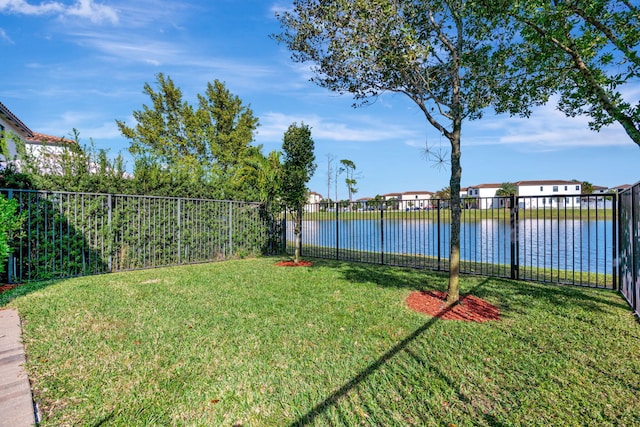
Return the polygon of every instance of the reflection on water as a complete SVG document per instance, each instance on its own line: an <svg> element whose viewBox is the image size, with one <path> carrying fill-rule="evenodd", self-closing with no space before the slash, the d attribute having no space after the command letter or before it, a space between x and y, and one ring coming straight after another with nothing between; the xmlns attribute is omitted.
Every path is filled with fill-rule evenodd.
<svg viewBox="0 0 640 427"><path fill-rule="evenodd" d="M612 222L608 220L584 220L574 219L548 220L534 219L519 219L517 235L513 242L513 250L518 254L517 261L520 266L604 273L612 272ZM331 220L303 221L302 243L332 249L347 249L391 254L420 255L448 258L449 249L450 225L426 219L405 220L401 219L390 219L383 222L379 220ZM512 247L511 227L508 220L494 219L481 220L461 223L461 260L494 264L510 264ZM288 222L287 227L288 240L293 241L293 226Z"/></svg>

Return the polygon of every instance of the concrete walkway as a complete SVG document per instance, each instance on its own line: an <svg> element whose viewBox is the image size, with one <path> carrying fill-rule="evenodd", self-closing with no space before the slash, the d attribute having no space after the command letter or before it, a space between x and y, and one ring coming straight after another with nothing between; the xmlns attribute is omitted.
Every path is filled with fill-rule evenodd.
<svg viewBox="0 0 640 427"><path fill-rule="evenodd" d="M0 309L0 427L21 427L34 426L36 422L31 390L27 375L23 367L26 360L23 346L21 340L21 326L18 312L14 309Z"/></svg>

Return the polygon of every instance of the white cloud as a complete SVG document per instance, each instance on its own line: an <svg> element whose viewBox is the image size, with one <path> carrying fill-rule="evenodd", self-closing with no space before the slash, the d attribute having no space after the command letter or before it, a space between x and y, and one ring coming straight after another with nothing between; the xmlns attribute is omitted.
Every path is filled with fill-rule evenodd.
<svg viewBox="0 0 640 427"><path fill-rule="evenodd" d="M402 127L366 118L360 118L350 124L340 121L336 121L315 115L300 116L274 112L261 115L260 119L261 125L258 129L258 142L280 140L289 126L294 122L299 124L303 123L311 127L312 135L314 139L322 140L360 142L365 142L406 139L410 140L416 137L415 132Z"/></svg>
<svg viewBox="0 0 640 427"><path fill-rule="evenodd" d="M589 118L584 116L572 118L566 116L555 108L556 103L552 101L548 104L539 108L528 118L513 118L506 116L486 117L480 120L468 123L463 138L463 144L474 145L517 145L529 151L550 151L574 147L621 146L629 144L629 138L621 127L617 124L606 127L597 132L591 130L588 125Z"/></svg>
<svg viewBox="0 0 640 427"><path fill-rule="evenodd" d="M87 18L93 23L99 23L107 20L113 24L118 24L118 15L116 10L108 6L96 3L91 0L79 0L76 4L66 10L66 15Z"/></svg>
<svg viewBox="0 0 640 427"><path fill-rule="evenodd" d="M0 12L27 15L56 15L63 18L68 17L77 17L89 19L93 23L99 23L107 21L117 25L118 21L118 12L113 8L100 3L96 3L92 0L77 0L72 6L53 1L48 1L37 4L31 4L24 0L0 0Z"/></svg>
<svg viewBox="0 0 640 427"><path fill-rule="evenodd" d="M0 28L0 40L4 40L6 42L10 44L15 44L13 41L7 34L3 28Z"/></svg>

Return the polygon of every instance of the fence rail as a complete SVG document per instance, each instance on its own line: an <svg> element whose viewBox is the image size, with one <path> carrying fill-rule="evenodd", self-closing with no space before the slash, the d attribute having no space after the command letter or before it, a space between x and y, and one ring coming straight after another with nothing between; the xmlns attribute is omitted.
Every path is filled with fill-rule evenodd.
<svg viewBox="0 0 640 427"><path fill-rule="evenodd" d="M617 206L615 194L596 195L501 197L466 199L463 203L461 227L461 272L543 282L561 283L604 288L615 288L617 283L616 254ZM427 199L402 204L370 205L359 203L329 207L325 204L307 205L303 214L302 229L302 253L307 256L430 269L441 271L449 271L450 215L449 200ZM288 252L292 252L293 227L290 220L287 229Z"/></svg>
<svg viewBox="0 0 640 427"><path fill-rule="evenodd" d="M278 222L269 217L260 204L241 202L143 196L1 189L0 193L17 201L23 221L21 231L12 242L13 252L8 261L5 280L11 282L75 276L172 265L213 261L257 254L277 252L281 234L276 229Z"/></svg>
<svg viewBox="0 0 640 427"><path fill-rule="evenodd" d="M619 288L621 292L633 309L638 317L640 317L640 181L630 188L620 193L619 199L620 213L619 244L620 248L619 271L620 283Z"/></svg>

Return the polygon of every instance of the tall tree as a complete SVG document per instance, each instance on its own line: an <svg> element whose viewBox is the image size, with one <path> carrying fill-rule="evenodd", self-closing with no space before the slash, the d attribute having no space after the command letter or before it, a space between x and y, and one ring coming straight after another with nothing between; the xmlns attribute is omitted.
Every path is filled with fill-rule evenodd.
<svg viewBox="0 0 640 427"><path fill-rule="evenodd" d="M505 102L499 109L509 110L510 99L528 92L546 87L560 94L558 108L568 116L587 115L591 120L589 124L592 129L598 130L617 121L633 141L640 146L640 103L634 91L628 89L640 81L640 56L637 51L640 40L640 8L637 3L626 0L504 0L500 1L484 0L493 16L501 16L517 26L520 36L513 38L514 42L509 48L511 72L527 74L532 85L517 83L505 90Z"/></svg>
<svg viewBox="0 0 640 427"><path fill-rule="evenodd" d="M346 176L345 181L348 192L349 202L351 205L353 196L357 191L356 184L357 186L357 181L354 176L356 168L356 166L354 162L348 159L344 159L340 160L340 168L342 172L343 170Z"/></svg>
<svg viewBox="0 0 640 427"><path fill-rule="evenodd" d="M333 161L335 158L332 154L328 153L327 156L327 194L326 199L327 203L327 207L328 209L331 198L330 195L331 184L333 172L332 165ZM336 195L336 200L337 198L337 193Z"/></svg>
<svg viewBox="0 0 640 427"><path fill-rule="evenodd" d="M132 127L121 121L116 121L121 133L131 141L129 150L139 165L154 165L154 169L168 171L172 181L188 180L183 187L206 189L212 193L208 197L232 198L243 198L241 179L246 176L246 165L257 153L251 145L258 121L249 107L245 106L239 98L231 94L222 83L217 80L208 84L204 95L198 95L198 105L196 109L183 99L182 91L176 86L171 78L160 73L156 75L157 91L147 83L144 87L144 92L151 100L151 106L143 105L142 109L132 112L137 124ZM180 187L179 182L174 182L174 187Z"/></svg>
<svg viewBox="0 0 640 427"><path fill-rule="evenodd" d="M497 31L495 20L482 18L474 9L474 3L461 0L335 0L330 2L318 0L296 0L292 10L278 16L284 32L275 37L292 51L294 61L312 63L314 74L312 81L333 91L353 94L356 105L361 105L385 92L401 93L409 97L420 109L428 122L451 143L451 175L450 182L452 201L449 284L446 303L451 306L459 301L460 233L461 130L463 121L480 117L484 108L492 102L492 91L500 82L504 58L493 58L493 38L504 36L504 32Z"/></svg>
<svg viewBox="0 0 640 427"><path fill-rule="evenodd" d="M295 244L294 260L297 264L300 259L302 215L303 209L308 197L308 190L306 186L316 169L314 149L314 142L311 136L311 129L303 123L299 126L294 123L289 126L283 137L283 165L281 171L281 195L283 201L294 216L294 224Z"/></svg>

